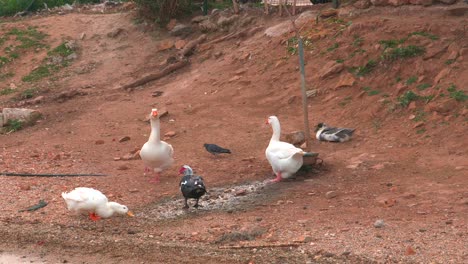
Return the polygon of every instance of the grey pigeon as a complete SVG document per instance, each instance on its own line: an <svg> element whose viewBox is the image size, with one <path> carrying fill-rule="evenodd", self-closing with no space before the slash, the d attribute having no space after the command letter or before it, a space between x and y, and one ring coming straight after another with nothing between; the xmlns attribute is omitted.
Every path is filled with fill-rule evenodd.
<svg viewBox="0 0 468 264"><path fill-rule="evenodd" d="M189 198L196 199L196 203L193 207L198 208L198 204L200 197L206 193L206 189L203 178L200 176L193 174L193 170L187 165L185 165L180 168L179 173L184 175L180 182L180 188L183 195L185 199L185 203L184 210L189 208L187 201Z"/></svg>
<svg viewBox="0 0 468 264"><path fill-rule="evenodd" d="M215 144L204 144L205 149L210 153L214 155L221 154L219 153L224 153L231 154L231 151L228 149L223 148Z"/></svg>

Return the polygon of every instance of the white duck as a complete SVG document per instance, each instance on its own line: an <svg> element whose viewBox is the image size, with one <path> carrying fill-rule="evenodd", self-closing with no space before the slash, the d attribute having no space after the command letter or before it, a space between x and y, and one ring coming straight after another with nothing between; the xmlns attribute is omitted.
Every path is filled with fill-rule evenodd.
<svg viewBox="0 0 468 264"><path fill-rule="evenodd" d="M126 214L129 216L134 216L132 212L130 212L126 206L115 202L109 202L106 196L99 191L92 188L83 187L79 187L68 193L62 191L62 196L65 201L67 205L68 210L78 214L81 213L88 213L91 220L96 221L101 218L106 218L111 217L114 213L121 214Z"/></svg>
<svg viewBox="0 0 468 264"><path fill-rule="evenodd" d="M272 167L274 174L275 172L276 177L272 182L278 182L282 179L291 177L295 173L298 171L303 164L303 157L305 153L302 149L298 148L293 145L289 143L280 141L280 137L281 131L279 120L276 116L270 116L266 123L271 125L273 132L270 142L268 146L265 151L266 157Z"/></svg>
<svg viewBox="0 0 468 264"><path fill-rule="evenodd" d="M160 139L160 122L158 113L157 109L152 109L150 117L151 128L151 132L150 136L148 140L142 147L139 154L145 164L145 171L147 172L152 170L155 174L155 176L152 182L159 182L160 173L165 169L171 166L173 162L173 147L169 144L161 140Z"/></svg>

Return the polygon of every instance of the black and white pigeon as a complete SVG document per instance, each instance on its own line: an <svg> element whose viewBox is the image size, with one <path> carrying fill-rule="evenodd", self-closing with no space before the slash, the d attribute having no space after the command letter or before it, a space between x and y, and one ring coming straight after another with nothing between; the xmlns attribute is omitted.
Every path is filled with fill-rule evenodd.
<svg viewBox="0 0 468 264"><path fill-rule="evenodd" d="M323 123L319 123L316 128L316 138L321 141L340 142L344 142L350 140L355 130L356 129L349 128L345 128L329 127L327 124Z"/></svg>
<svg viewBox="0 0 468 264"><path fill-rule="evenodd" d="M223 148L215 144L206 144L205 142L204 146L206 150L210 153L214 155L217 155L223 153L231 154L231 151L228 149Z"/></svg>
<svg viewBox="0 0 468 264"><path fill-rule="evenodd" d="M184 175L180 182L180 188L183 195L185 199L185 204L184 209L190 208L187 202L189 198L196 199L195 208L198 208L199 204L199 200L201 196L202 196L206 193L206 189L203 178L200 176L193 174L193 170L188 165L184 165L180 168L179 173Z"/></svg>

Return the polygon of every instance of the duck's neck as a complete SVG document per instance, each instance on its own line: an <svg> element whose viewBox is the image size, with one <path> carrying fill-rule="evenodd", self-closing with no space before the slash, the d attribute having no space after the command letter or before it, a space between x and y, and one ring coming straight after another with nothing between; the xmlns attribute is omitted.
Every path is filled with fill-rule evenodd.
<svg viewBox="0 0 468 264"><path fill-rule="evenodd" d="M159 118L155 118L150 120L151 126L151 133L149 139L150 142L156 142L160 141L160 122Z"/></svg>
<svg viewBox="0 0 468 264"><path fill-rule="evenodd" d="M270 141L279 141L280 139L281 129L280 124L277 120L276 122L272 122L271 125L273 132L272 136Z"/></svg>
<svg viewBox="0 0 468 264"><path fill-rule="evenodd" d="M107 218L113 215L114 211L111 207L112 207L112 202L109 202L104 205L105 206L100 206L100 207L96 209L96 213L100 216L106 218Z"/></svg>

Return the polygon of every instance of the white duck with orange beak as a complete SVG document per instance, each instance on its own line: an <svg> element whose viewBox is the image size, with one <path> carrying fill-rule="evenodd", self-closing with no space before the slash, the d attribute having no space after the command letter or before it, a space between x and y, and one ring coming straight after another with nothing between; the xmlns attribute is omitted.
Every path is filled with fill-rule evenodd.
<svg viewBox="0 0 468 264"><path fill-rule="evenodd" d="M160 139L160 121L157 109L152 109L150 116L151 133L148 140L142 147L139 154L145 165L145 171L152 171L156 174L152 182L159 182L159 178L162 171L168 168L172 165L174 161L173 156L174 151L172 146L166 142Z"/></svg>
<svg viewBox="0 0 468 264"><path fill-rule="evenodd" d="M299 170L303 164L303 157L305 153L302 149L298 148L291 144L286 142L280 141L280 137L281 131L279 119L275 116L270 116L266 123L271 125L273 131L271 139L269 144L265 151L266 157L270 164L276 177L272 182L278 182L284 179L289 178L295 174Z"/></svg>

